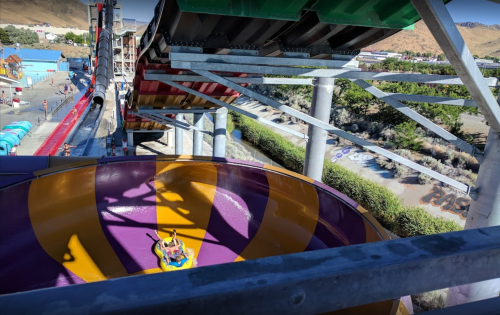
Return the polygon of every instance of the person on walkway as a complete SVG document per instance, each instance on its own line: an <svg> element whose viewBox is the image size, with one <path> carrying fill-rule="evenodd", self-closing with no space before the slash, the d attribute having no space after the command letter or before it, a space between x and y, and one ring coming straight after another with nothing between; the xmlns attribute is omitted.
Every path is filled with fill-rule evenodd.
<svg viewBox="0 0 500 315"><path fill-rule="evenodd" d="M47 104L47 100L45 99L44 98L43 103L45 114L45 118L47 118L47 111L48 113Z"/></svg>
<svg viewBox="0 0 500 315"><path fill-rule="evenodd" d="M64 156L70 156L70 148L75 148L76 146L69 145L65 142L63 147L62 150L63 154L64 152Z"/></svg>
<svg viewBox="0 0 500 315"><path fill-rule="evenodd" d="M62 88L62 84L60 84L59 87L59 93L62 94L63 94Z"/></svg>
<svg viewBox="0 0 500 315"><path fill-rule="evenodd" d="M69 86L70 90L70 93L73 94L73 86L72 82Z"/></svg>
<svg viewBox="0 0 500 315"><path fill-rule="evenodd" d="M54 82L54 78L51 78L51 84L53 87Z"/></svg>
<svg viewBox="0 0 500 315"><path fill-rule="evenodd" d="M2 104L6 104L6 98L5 93L3 90L1 96L0 100L2 101Z"/></svg>
<svg viewBox="0 0 500 315"><path fill-rule="evenodd" d="M64 86L64 93L66 97L68 93L68 86L66 83Z"/></svg>

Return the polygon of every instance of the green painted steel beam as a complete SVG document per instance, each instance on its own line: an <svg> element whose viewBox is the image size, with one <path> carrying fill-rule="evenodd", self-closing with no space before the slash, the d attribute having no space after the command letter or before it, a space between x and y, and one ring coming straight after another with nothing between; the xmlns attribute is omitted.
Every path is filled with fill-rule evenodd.
<svg viewBox="0 0 500 315"><path fill-rule="evenodd" d="M304 10L316 11L320 21L326 23L380 28L401 29L413 29L413 24L421 18L410 0L176 0L181 11L211 14L282 20L298 21ZM445 4L452 0L443 0Z"/></svg>

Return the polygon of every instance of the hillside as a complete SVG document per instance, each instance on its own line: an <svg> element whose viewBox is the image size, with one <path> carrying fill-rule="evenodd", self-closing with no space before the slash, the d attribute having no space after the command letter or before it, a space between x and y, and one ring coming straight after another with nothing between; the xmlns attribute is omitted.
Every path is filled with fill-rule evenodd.
<svg viewBox="0 0 500 315"><path fill-rule="evenodd" d="M429 52L439 54L443 52L433 37L431 33L423 21L417 22L413 31L409 30L404 30L391 37L371 46L378 50L386 50L390 49L398 51L410 50L416 52ZM482 57L486 55L500 57L500 25L497 24L489 26L480 23L472 22L466 22L462 23L456 23L458 29L472 53Z"/></svg>
<svg viewBox="0 0 500 315"><path fill-rule="evenodd" d="M31 24L45 22L50 23L55 27L65 27L83 29L88 29L87 7L78 0L0 0L0 23L27 24L30 22Z"/></svg>

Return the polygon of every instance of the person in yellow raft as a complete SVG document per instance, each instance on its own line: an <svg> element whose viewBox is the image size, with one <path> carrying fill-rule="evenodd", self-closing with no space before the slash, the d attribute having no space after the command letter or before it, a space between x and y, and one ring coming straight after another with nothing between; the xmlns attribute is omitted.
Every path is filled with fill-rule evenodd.
<svg viewBox="0 0 500 315"><path fill-rule="evenodd" d="M172 238L164 239L161 238L156 229L155 232L156 236L159 238L158 245L155 247L160 250L163 256L162 260L166 265L175 267L179 268L184 266L189 260L189 256L185 250L183 242L176 237L176 230L174 229ZM188 266L185 267L189 268Z"/></svg>

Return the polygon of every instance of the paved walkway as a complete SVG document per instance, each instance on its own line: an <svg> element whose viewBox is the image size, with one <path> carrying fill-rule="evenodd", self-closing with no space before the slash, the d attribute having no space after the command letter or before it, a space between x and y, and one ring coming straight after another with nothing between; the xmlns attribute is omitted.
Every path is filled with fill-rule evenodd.
<svg viewBox="0 0 500 315"><path fill-rule="evenodd" d="M23 94L21 100L26 100L32 103L28 106L22 106L12 113L3 114L4 111L14 111L10 106L6 109L2 106L0 110L0 115L1 127L13 121L25 120L31 122L34 127L30 135L25 136L22 140L21 144L18 148L18 155L33 155L58 124L69 112L80 99L87 88L86 81L86 76L82 73L77 73L77 80L72 82L76 86L76 90L72 95L68 93L67 101L64 95L59 94L59 84L70 83L67 72L59 72L54 75L54 86L50 85L50 80L45 80L48 82L40 82L38 87L35 84L35 89L23 90ZM43 106L43 99L47 99L49 113L48 118L45 122L45 116ZM65 100L64 104L61 107L61 103ZM37 126L39 120L41 125ZM40 88L45 84L45 88Z"/></svg>
<svg viewBox="0 0 500 315"><path fill-rule="evenodd" d="M28 121L34 125L38 123L38 119L43 120L45 115L43 105L43 100L46 99L48 103L48 110L50 113L51 109L55 109L64 99L64 94L59 94L59 84L69 84L68 72L57 72L51 77L36 84L35 84L34 88L24 89L21 96L13 95L14 98L18 97L21 101L30 102L30 105L22 105L18 108L14 108L10 105L4 104L0 104L0 129L12 121ZM54 78L54 86L51 85L51 78ZM5 88L6 94L8 96L8 88Z"/></svg>

